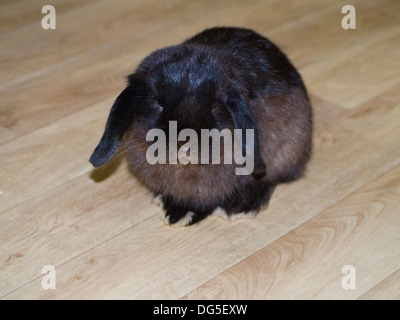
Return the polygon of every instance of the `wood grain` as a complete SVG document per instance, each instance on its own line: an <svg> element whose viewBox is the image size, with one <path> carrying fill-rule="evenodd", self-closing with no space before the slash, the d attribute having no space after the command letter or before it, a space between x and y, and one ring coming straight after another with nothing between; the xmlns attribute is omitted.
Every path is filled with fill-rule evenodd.
<svg viewBox="0 0 400 320"><path fill-rule="evenodd" d="M400 185L400 165L347 197L251 256L225 271L188 295L188 299L242 299L246 298L255 299L353 299L359 297L380 279L383 280L397 270L400 263L400 238L397 232L399 227ZM356 289L342 289L341 281L344 276L341 269L347 265L354 266L356 271ZM389 285L395 285L395 275ZM371 265L371 260L376 262Z"/></svg>
<svg viewBox="0 0 400 320"><path fill-rule="evenodd" d="M42 0L36 2L21 0L0 3L0 181L0 297L4 299L151 299L237 298L250 299L399 299L400 169L400 84L398 11L400 3L396 1L353 1L357 11L357 30L343 30L340 25L344 0L327 2L318 0L296 1L266 0L168 1L45 1L57 8L57 29L48 32L40 28ZM214 216L195 226L178 229L165 226L160 219L161 209L151 202L152 194L128 171L123 154L105 168L94 171L87 161L102 133L111 104L124 85L124 79L148 53L160 47L177 43L205 28L217 25L234 25L252 28L269 37L283 49L298 67L307 85L313 105L315 127L312 157L304 177L296 182L278 186L269 205L255 219L227 222ZM357 290L341 289L341 267L349 264L355 266L357 273ZM41 285L43 266L50 264L56 268L57 290L44 290Z"/></svg>

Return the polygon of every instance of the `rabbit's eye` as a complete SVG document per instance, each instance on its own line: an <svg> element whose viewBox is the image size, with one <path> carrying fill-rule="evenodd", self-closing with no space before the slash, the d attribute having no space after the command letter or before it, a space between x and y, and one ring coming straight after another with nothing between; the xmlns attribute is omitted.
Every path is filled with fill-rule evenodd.
<svg viewBox="0 0 400 320"><path fill-rule="evenodd" d="M159 111L162 111L163 109L162 104L158 98L157 101L157 107Z"/></svg>
<svg viewBox="0 0 400 320"><path fill-rule="evenodd" d="M211 108L211 113L215 116L217 113L217 107L216 109L217 105L218 104L214 104Z"/></svg>

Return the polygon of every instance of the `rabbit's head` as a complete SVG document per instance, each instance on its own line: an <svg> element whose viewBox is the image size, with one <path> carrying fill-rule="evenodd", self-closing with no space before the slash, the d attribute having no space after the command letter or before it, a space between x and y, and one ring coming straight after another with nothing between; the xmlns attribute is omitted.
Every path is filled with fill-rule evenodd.
<svg viewBox="0 0 400 320"><path fill-rule="evenodd" d="M265 170L265 166L259 150L257 130L253 113L248 105L246 91L235 78L230 65L221 64L217 53L211 56L209 50L202 50L198 47L193 47L187 44L171 47L156 51L145 59L134 73L128 77L128 85L118 97L112 107L103 136L91 157L90 161L96 168L111 159L121 146L125 135L125 149L130 150L129 154L134 154L138 157L145 158L148 148L153 143L145 139L150 130L157 129L165 133L167 155L173 146L169 146L171 124L176 125L177 135L185 129L190 129L200 137L202 129L215 129L219 130L228 129L239 129L243 130L241 145L244 151L253 155L254 163L253 175L262 174ZM252 144L246 146L245 129L254 129L254 139ZM191 149L186 147L186 156L191 157ZM168 157L165 162L171 166L175 164ZM177 141L178 149L187 142ZM182 170L200 170L197 168L183 169L178 165ZM199 153L195 155L199 160L201 156L199 147ZM135 171L141 170L137 167Z"/></svg>

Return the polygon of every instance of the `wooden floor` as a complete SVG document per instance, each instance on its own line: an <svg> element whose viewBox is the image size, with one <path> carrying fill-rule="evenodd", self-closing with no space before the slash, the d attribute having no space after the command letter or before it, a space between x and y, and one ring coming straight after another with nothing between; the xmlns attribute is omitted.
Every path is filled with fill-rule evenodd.
<svg viewBox="0 0 400 320"><path fill-rule="evenodd" d="M0 3L0 297L4 299L150 299L400 299L400 0L329 1L235 0L173 1L77 0L5 0ZM161 210L151 202L151 193L130 176L123 158L102 170L93 170L88 160L102 133L109 110L114 99L124 87L124 79L147 54L160 47L178 43L204 28L217 25L246 26L266 35L285 51L302 74L312 99L315 125L313 157L302 180L277 187L268 208L253 219L228 222L214 216L193 227L176 229L165 226L160 218ZM356 7L357 30L343 30L341 8L349 2ZM41 9L44 4L53 4L57 11L56 30L43 30ZM45 264L56 267L56 290L42 288L42 268ZM344 289L342 268L347 265L355 266L356 289Z"/></svg>

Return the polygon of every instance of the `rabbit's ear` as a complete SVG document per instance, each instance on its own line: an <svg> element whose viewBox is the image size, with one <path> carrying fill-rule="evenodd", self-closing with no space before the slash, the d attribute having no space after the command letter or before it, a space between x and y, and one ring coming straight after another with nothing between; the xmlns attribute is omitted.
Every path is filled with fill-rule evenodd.
<svg viewBox="0 0 400 320"><path fill-rule="evenodd" d="M146 89L143 81L133 81L134 79L130 77L130 83L116 99L111 109L106 125L104 133L98 145L95 149L89 160L93 165L94 167L98 167L105 163L117 152L121 145L123 136L130 126L137 113L145 103L146 97Z"/></svg>
<svg viewBox="0 0 400 320"><path fill-rule="evenodd" d="M255 121L253 113L250 108L246 100L242 95L235 91L230 91L226 97L225 103L228 110L232 118L234 125L235 129L242 129L242 150L248 155L249 153L254 155L254 169L253 174L258 175L265 174L266 166L262 158L259 147L259 140ZM254 129L254 145L246 146L246 129Z"/></svg>

